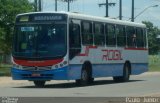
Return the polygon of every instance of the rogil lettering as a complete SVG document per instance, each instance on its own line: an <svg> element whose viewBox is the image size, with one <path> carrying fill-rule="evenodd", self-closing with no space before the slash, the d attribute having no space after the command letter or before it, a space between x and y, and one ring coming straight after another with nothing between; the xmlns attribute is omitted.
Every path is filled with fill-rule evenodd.
<svg viewBox="0 0 160 103"><path fill-rule="evenodd" d="M104 53L102 58L103 62L105 59L105 61L118 60L124 60L122 58L122 54L120 50L102 50L103 54Z"/></svg>

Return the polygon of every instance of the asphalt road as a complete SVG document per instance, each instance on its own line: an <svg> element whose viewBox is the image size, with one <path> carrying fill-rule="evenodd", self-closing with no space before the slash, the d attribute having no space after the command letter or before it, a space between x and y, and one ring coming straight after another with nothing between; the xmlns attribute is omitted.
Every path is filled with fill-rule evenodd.
<svg viewBox="0 0 160 103"><path fill-rule="evenodd" d="M146 73L136 76L131 76L131 78L129 82L123 83L114 83L112 79L113 78L100 78L96 79L94 83L92 85L88 86L79 87L75 85L74 81L55 81L47 82L46 86L43 88L35 88L33 83L32 82L24 81L12 81L10 77L0 77L0 97L47 97L128 97L151 96L156 96L160 97L160 72L158 73Z"/></svg>

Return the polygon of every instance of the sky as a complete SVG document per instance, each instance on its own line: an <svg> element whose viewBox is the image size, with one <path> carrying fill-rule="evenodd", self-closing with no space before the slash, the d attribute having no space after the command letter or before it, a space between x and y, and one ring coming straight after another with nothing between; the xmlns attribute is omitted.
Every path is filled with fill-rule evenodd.
<svg viewBox="0 0 160 103"><path fill-rule="evenodd" d="M158 7L154 7L148 8L145 12L138 16L135 20L135 22L149 21L153 23L154 25L159 27L160 28L160 0L135 0L135 16L136 16L145 9L150 6L157 5L159 5ZM92 15L97 16L105 16L105 6L99 7L98 4L101 3L105 3L106 0L78 0L74 2L73 2L69 5L71 5L70 11L73 12L80 12L80 13ZM122 0L122 12L123 20L125 20L129 21L131 17L131 6L132 0ZM109 7L109 16L112 18L118 18L119 14L119 0L109 0L107 1L115 3L117 4L113 7ZM43 11L54 11L55 7L55 0L43 0ZM67 11L67 3L64 3L59 1L58 4L58 11Z"/></svg>

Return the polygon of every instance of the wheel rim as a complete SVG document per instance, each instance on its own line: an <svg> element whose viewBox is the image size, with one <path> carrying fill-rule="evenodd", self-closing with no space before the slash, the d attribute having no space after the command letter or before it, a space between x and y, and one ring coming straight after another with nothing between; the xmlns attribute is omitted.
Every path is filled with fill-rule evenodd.
<svg viewBox="0 0 160 103"><path fill-rule="evenodd" d="M85 70L83 70L82 73L82 77L81 77L83 81L87 81L88 77L87 71Z"/></svg>

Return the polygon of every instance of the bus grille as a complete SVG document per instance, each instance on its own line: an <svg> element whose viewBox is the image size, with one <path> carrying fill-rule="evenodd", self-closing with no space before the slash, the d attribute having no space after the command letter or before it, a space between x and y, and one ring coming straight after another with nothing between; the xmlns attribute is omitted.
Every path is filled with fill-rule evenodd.
<svg viewBox="0 0 160 103"><path fill-rule="evenodd" d="M33 67L23 66L23 70L29 70L33 71L46 70L51 70L52 67L51 66L43 67Z"/></svg>

